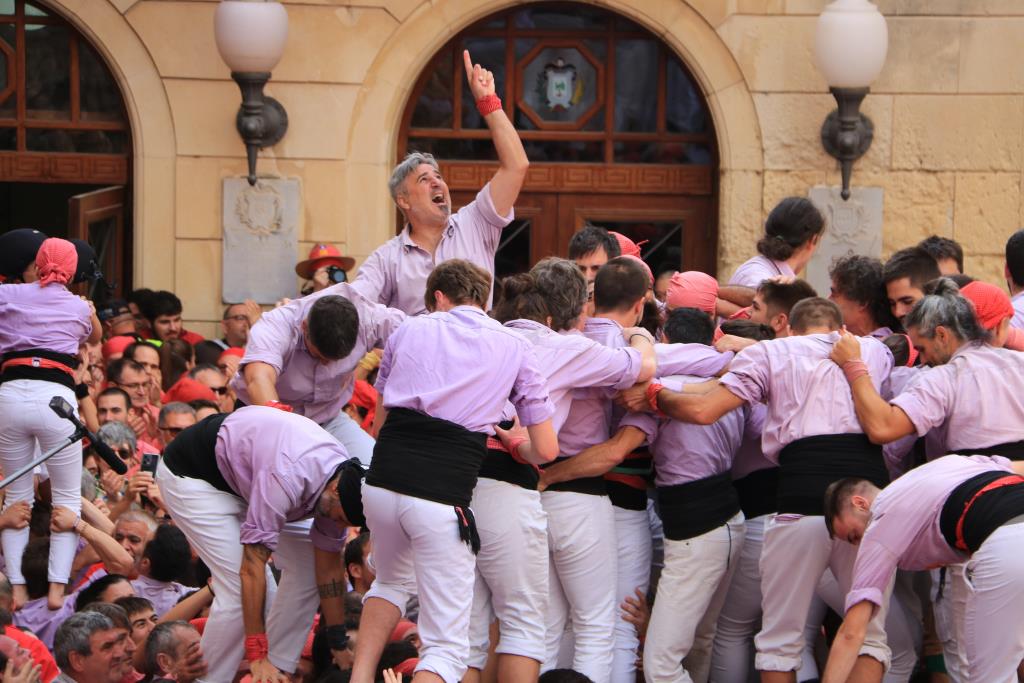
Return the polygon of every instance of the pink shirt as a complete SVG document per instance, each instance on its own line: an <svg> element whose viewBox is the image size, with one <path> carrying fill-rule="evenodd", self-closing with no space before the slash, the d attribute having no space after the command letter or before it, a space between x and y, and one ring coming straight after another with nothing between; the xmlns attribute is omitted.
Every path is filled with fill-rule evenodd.
<svg viewBox="0 0 1024 683"><path fill-rule="evenodd" d="M745 435L759 437L758 425L750 419L751 409L747 406L742 406L727 413L714 423L707 426L691 424L669 419L659 419L648 413L629 413L621 420L620 426L634 426L645 433L654 460L656 485L660 487L672 486L702 479L729 471ZM658 379L669 390L680 391L684 384L703 382L704 378L688 376L678 376Z"/></svg>
<svg viewBox="0 0 1024 683"><path fill-rule="evenodd" d="M260 544L274 551L284 524L312 517L324 488L339 466L350 458L343 446L331 435L311 420L273 408L261 406L247 406L237 410L225 418L217 434L215 453L218 468L230 488L248 503L240 534L241 544ZM341 551L344 541L343 529L329 519L317 516L308 534L315 547L331 552Z"/></svg>
<svg viewBox="0 0 1024 683"><path fill-rule="evenodd" d="M638 350L626 347L611 348L593 341L575 330L558 334L546 326L532 320L511 320L504 325L524 336L533 346L540 373L545 377L549 396L554 406L553 426L556 431L560 430L568 416L572 400L572 390L582 387L608 387L614 390L626 389L636 383L641 367L642 358Z"/></svg>
<svg viewBox="0 0 1024 683"><path fill-rule="evenodd" d="M478 308L470 306L458 306L447 312L437 312L408 319L388 340L380 365L376 387L382 396L385 409L404 408L458 424L470 431L493 434L493 425L501 421L506 402L511 401L523 426L536 425L552 417L554 411L531 344L519 334L503 326Z"/></svg>
<svg viewBox="0 0 1024 683"><path fill-rule="evenodd" d="M934 367L920 377L892 400L892 404L902 409L913 424L920 437L932 430L938 430L947 452L991 446L1024 440L1024 353L993 347L987 344L973 343L962 346L946 364Z"/></svg>
<svg viewBox="0 0 1024 683"><path fill-rule="evenodd" d="M80 346L92 332L91 311L88 304L61 285L55 283L42 287L37 283L5 284L0 287L0 353L33 349L41 349L75 356Z"/></svg>
<svg viewBox="0 0 1024 683"><path fill-rule="evenodd" d="M257 361L269 364L278 372L276 388L280 400L294 408L295 412L321 424L335 418L352 395L354 384L353 373L359 361L367 351L384 346L388 338L406 317L402 312L367 300L348 283L340 283L263 314L259 321L251 329L240 369L230 383L242 403L251 403L244 376L244 365ZM355 347L347 357L325 364L314 358L306 348L302 325L315 301L330 294L342 296L355 304L359 317L359 329Z"/></svg>
<svg viewBox="0 0 1024 683"><path fill-rule="evenodd" d="M727 284L743 286L755 289L765 280L779 276L796 277L795 273L786 261L776 261L759 254L744 262L735 272Z"/></svg>
<svg viewBox="0 0 1024 683"><path fill-rule="evenodd" d="M756 471L777 467L777 464L765 457L762 447L762 435L767 412L766 406L762 404L747 404L750 410L745 427L743 441L734 458L732 469L732 476L734 480L739 480Z"/></svg>
<svg viewBox="0 0 1024 683"><path fill-rule="evenodd" d="M736 356L721 383L735 395L750 403L767 403L767 410L762 441L764 455L774 462L778 462L778 453L789 443L809 436L863 433L855 412L850 388L842 371L828 356L839 337L837 332L790 337L759 342L743 350ZM861 354L877 391L893 367L892 353L879 341L869 337L860 337Z"/></svg>
<svg viewBox="0 0 1024 683"><path fill-rule="evenodd" d="M148 599L152 603L156 616L161 617L179 602L181 598L197 589L193 588L172 581L168 582L160 581L144 576L140 576L130 582L136 596Z"/></svg>
<svg viewBox="0 0 1024 683"><path fill-rule="evenodd" d="M1011 320L1011 326L1020 329L1024 329L1024 291L1023 291L1013 296L1011 300L1015 313Z"/></svg>
<svg viewBox="0 0 1024 683"><path fill-rule="evenodd" d="M865 600L880 606L886 588L897 568L913 571L922 570L965 561L967 556L951 547L940 531L940 517L943 505L956 487L974 476L993 470L1011 472L1010 461L1001 457L973 456L946 456L914 469L888 485L876 497L871 507L872 517L858 548L851 588L846 598L846 609Z"/></svg>
<svg viewBox="0 0 1024 683"><path fill-rule="evenodd" d="M424 299L427 279L435 266L444 261L455 258L469 260L491 273L493 285L494 259L502 231L514 218L514 209L503 217L496 212L487 183L480 191L475 199L449 218L449 222L433 255L418 246L410 237L408 225L396 236L375 250L360 267L353 286L370 300L401 310L410 315L419 315L426 311Z"/></svg>

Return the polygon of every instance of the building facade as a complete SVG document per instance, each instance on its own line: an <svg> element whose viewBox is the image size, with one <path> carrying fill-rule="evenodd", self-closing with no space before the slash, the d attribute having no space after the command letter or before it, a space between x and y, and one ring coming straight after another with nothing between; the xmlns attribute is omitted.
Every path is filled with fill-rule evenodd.
<svg viewBox="0 0 1024 683"><path fill-rule="evenodd" d="M813 28L826 0L595 0L585 3L523 3L506 0L302 0L286 3L290 25L287 49L266 90L288 111L289 129L282 141L259 156L260 176L298 179L300 190L298 261L316 242L330 242L359 261L396 232L397 218L385 184L390 170L406 149L428 148L444 159L457 203L482 184L490 162L478 141L481 130L462 107L455 54L465 45L500 62L517 118L534 161L520 214L526 221L520 242L507 244L512 264L552 251L564 253L567 236L585 220L623 225L665 245L658 258L727 275L751 254L766 213L780 198L839 182L838 164L821 149L820 128L834 102L813 63ZM38 184L64 184L77 199L79 213L89 211L89 195L111 185L123 192L94 197L97 210L120 211L108 260L132 286L171 289L183 300L190 329L212 335L222 310L223 178L245 176L245 149L233 125L241 97L213 43L214 0L0 0L0 17L7 77L0 92L0 185L24 203ZM874 144L853 169L853 186L882 188L882 255L934 233L963 243L968 274L1002 284L1004 240L1021 225L1024 158L1024 61L1017 56L1024 36L1024 4L1014 0L877 0L890 28L889 60L862 109L874 122ZM70 83L67 117L44 124L32 118L32 28L50 21L68 26ZM564 67L548 60L554 47L582 55L572 95L589 106L585 118L537 114L530 102L545 95L537 73ZM99 58L123 99L123 110L95 123L87 114L84 54ZM98 129L105 142L98 157L84 145L64 141L65 159L32 152L35 127L61 128L61 140ZM23 101L11 119L12 143L4 147L4 94L14 78Z"/></svg>

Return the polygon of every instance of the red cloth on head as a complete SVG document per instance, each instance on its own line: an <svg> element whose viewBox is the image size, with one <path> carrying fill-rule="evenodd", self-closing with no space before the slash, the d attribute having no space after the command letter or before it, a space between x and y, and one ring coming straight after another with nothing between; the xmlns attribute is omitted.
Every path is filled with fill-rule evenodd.
<svg viewBox="0 0 1024 683"><path fill-rule="evenodd" d="M78 263L77 250L72 242L58 238L47 238L40 247L35 260L40 286L45 286L54 282L65 285L73 279Z"/></svg>
<svg viewBox="0 0 1024 683"><path fill-rule="evenodd" d="M399 621L389 638L389 642L398 642L404 639L412 629L417 628L416 624L411 621L403 619Z"/></svg>
<svg viewBox="0 0 1024 683"><path fill-rule="evenodd" d="M216 394L210 388L196 380L186 376L179 379L166 393L167 402L181 402L188 403L194 400L203 399L217 403L218 399Z"/></svg>
<svg viewBox="0 0 1024 683"><path fill-rule="evenodd" d="M626 256L641 257L640 245L645 244L646 240L636 243L624 235L614 231L609 231L612 236L617 240L620 248L621 255Z"/></svg>
<svg viewBox="0 0 1024 683"><path fill-rule="evenodd" d="M1015 311L1008 295L1000 288L985 282L974 281L961 288L960 292L962 296L972 302L979 322L984 329L993 330L1003 319L1012 317Z"/></svg>
<svg viewBox="0 0 1024 683"><path fill-rule="evenodd" d="M367 413L360 426L364 429L368 431L373 422L378 395L377 390L370 384L363 380L355 380L353 394L350 403L358 407L366 409Z"/></svg>
<svg viewBox="0 0 1024 683"><path fill-rule="evenodd" d="M649 266L639 256L624 254L623 257L635 260L641 265L646 272L649 278L650 286L653 288L655 280L652 272Z"/></svg>
<svg viewBox="0 0 1024 683"><path fill-rule="evenodd" d="M919 356L919 353L917 349L914 345L909 335L903 334L907 341L909 352L906 367L914 367Z"/></svg>
<svg viewBox="0 0 1024 683"><path fill-rule="evenodd" d="M3 634L11 638L28 651L33 661L40 666L40 680L44 683L49 683L57 677L60 673L53 657L40 639L13 626L9 625L4 627Z"/></svg>
<svg viewBox="0 0 1024 683"><path fill-rule="evenodd" d="M118 335L111 338L104 343L101 348L101 353L104 360L108 360L113 354L123 354L124 350L130 345L136 342L136 337L125 335Z"/></svg>
<svg viewBox="0 0 1024 683"><path fill-rule="evenodd" d="M405 660L404 660L394 667L395 673L411 676L415 673L416 667L418 666L419 658L410 658Z"/></svg>
<svg viewBox="0 0 1024 683"><path fill-rule="evenodd" d="M217 360L222 360L226 356L235 356L239 358L245 357L244 356L245 351L244 348L238 347L229 347L222 352Z"/></svg>
<svg viewBox="0 0 1024 683"><path fill-rule="evenodd" d="M713 317L716 312L716 305L719 285L715 278L705 273L697 271L689 271L674 274L670 280L666 295L666 303L669 308L692 307L703 311Z"/></svg>

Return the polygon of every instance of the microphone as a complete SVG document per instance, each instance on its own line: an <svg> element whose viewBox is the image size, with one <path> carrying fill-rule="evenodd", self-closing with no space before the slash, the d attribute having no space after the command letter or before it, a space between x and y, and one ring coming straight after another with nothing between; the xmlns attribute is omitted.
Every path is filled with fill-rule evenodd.
<svg viewBox="0 0 1024 683"><path fill-rule="evenodd" d="M75 414L71 405L63 398L59 396L54 396L48 406L59 416L72 422L78 432L89 440L97 453L117 474L125 474L127 470L127 465L108 445L103 442L82 423Z"/></svg>

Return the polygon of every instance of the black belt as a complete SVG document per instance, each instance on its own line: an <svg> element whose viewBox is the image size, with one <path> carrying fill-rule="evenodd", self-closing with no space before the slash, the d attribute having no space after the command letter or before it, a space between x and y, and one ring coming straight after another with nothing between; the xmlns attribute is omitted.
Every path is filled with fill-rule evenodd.
<svg viewBox="0 0 1024 683"><path fill-rule="evenodd" d="M733 485L736 490L738 496L740 507L746 519L752 519L756 517L777 512L778 505L779 467L770 467L752 472L740 479L733 481Z"/></svg>
<svg viewBox="0 0 1024 683"><path fill-rule="evenodd" d="M729 473L721 473L710 477L677 485L657 488L659 511L663 524L665 537L670 540L684 540L704 534L724 524L740 511L739 501Z"/></svg>
<svg viewBox="0 0 1024 683"><path fill-rule="evenodd" d="M1024 440L1021 441L1011 442L980 448L963 448L950 452L950 454L963 455L974 455L1001 456L1013 461L1024 461Z"/></svg>
<svg viewBox="0 0 1024 683"><path fill-rule="evenodd" d="M605 481L606 491L613 506L621 509L635 511L645 511L647 507L647 492L625 483L618 481L607 479Z"/></svg>
<svg viewBox="0 0 1024 683"><path fill-rule="evenodd" d="M217 466L215 454L217 434L223 422L230 414L218 413L207 417L198 423L183 430L165 449L162 456L163 462L172 473L180 477L186 477L205 481L218 490L235 495L239 495L228 484Z"/></svg>
<svg viewBox="0 0 1024 683"><path fill-rule="evenodd" d="M940 530L950 547L973 554L991 534L1002 525L1024 514L1024 478L1002 470L981 473L967 480L956 487L943 505L940 515Z"/></svg>
<svg viewBox="0 0 1024 683"><path fill-rule="evenodd" d="M28 365L18 365L5 367L0 375L0 383L17 380L24 379L57 383L70 389L75 390L74 376L61 369L51 368L35 367ZM76 356L42 349L27 349L18 351L13 351L3 354L0 364L10 360L36 357L59 363L73 370L79 368L80 362Z"/></svg>
<svg viewBox="0 0 1024 683"><path fill-rule="evenodd" d="M527 464L518 462L506 451L489 448L479 472L479 477L491 479L508 483L530 490L536 491L539 480L539 476L535 468Z"/></svg>
<svg viewBox="0 0 1024 683"><path fill-rule="evenodd" d="M837 434L812 436L797 440L787 445L779 454L780 471L779 480L778 512L805 515L824 515L823 502L825 490L831 483L847 477L855 477L866 479L880 488L888 484L889 478L881 446L871 443L865 434Z"/></svg>
<svg viewBox="0 0 1024 683"><path fill-rule="evenodd" d="M585 477L550 485L545 489L548 491L558 491L573 492L591 495L607 496L608 492L605 479L601 476L596 477ZM569 457L560 457L550 464L540 466L543 469L552 464L566 460Z"/></svg>

